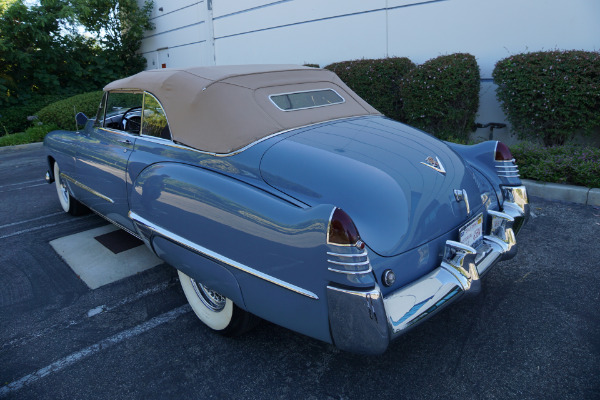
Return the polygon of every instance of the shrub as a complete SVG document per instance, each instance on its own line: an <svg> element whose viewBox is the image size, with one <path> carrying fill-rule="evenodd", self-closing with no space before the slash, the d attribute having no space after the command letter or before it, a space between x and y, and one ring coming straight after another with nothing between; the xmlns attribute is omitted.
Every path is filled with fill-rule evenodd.
<svg viewBox="0 0 600 400"><path fill-rule="evenodd" d="M95 91L73 96L49 105L38 111L36 114L41 122L45 124L54 124L62 129L71 130L75 129L75 112L82 112L90 118L95 118L102 96L103 91Z"/></svg>
<svg viewBox="0 0 600 400"><path fill-rule="evenodd" d="M400 96L399 89L402 78L416 67L408 58L386 58L384 59L364 59L334 63L323 67L335 73L353 90L362 98L379 111L385 115L396 120L403 120L402 111L402 100Z"/></svg>
<svg viewBox="0 0 600 400"><path fill-rule="evenodd" d="M64 96L58 95L38 95L30 98L22 105L7 107L0 110L0 136L6 133L10 133L21 132L28 128L31 124L27 119L27 117L33 115L42 108L58 100Z"/></svg>
<svg viewBox="0 0 600 400"><path fill-rule="evenodd" d="M515 55L501 60L497 63L493 72L494 81L498 85L497 96L514 130L522 138L541 138L546 145L562 144L569 140L579 130L588 133L600 125L600 53L581 51L548 51Z"/></svg>
<svg viewBox="0 0 600 400"><path fill-rule="evenodd" d="M49 125L45 125L33 126L29 128L24 132L12 134L7 135L0 137L0 147L5 146L24 144L43 141L44 138L48 132L59 128L55 125L51 124Z"/></svg>
<svg viewBox="0 0 600 400"><path fill-rule="evenodd" d="M523 142L511 147L511 151L519 166L520 174L522 178L538 180L547 182L572 184L595 188L600 188L600 149L594 147L570 145L547 147L529 142Z"/></svg>
<svg viewBox="0 0 600 400"><path fill-rule="evenodd" d="M438 57L424 63L409 73L403 80L401 87L401 94L403 102L405 122L446 140L452 138L460 142L467 142L469 134L473 129L479 104L480 74L478 65L474 56L469 54L458 53Z"/></svg>

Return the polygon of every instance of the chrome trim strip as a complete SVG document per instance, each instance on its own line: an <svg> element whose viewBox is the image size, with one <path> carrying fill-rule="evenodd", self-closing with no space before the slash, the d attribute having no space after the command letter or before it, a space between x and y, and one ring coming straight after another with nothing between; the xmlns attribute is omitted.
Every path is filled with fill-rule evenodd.
<svg viewBox="0 0 600 400"><path fill-rule="evenodd" d="M225 264L276 285L307 297L318 300L318 296L312 292L259 271L222 255L190 241L174 233L160 227L154 224L133 212L129 211L129 218L154 232L164 238L177 243L201 255L220 263Z"/></svg>
<svg viewBox="0 0 600 400"><path fill-rule="evenodd" d="M358 266L367 265L371 262L368 260L361 262L345 262L333 261L328 259L327 261L332 264L346 266L344 265L351 266Z"/></svg>
<svg viewBox="0 0 600 400"><path fill-rule="evenodd" d="M108 222L125 231L135 237L143 241L143 239L141 236L129 229L100 213L94 209L88 206L87 207L94 213Z"/></svg>
<svg viewBox="0 0 600 400"><path fill-rule="evenodd" d="M100 127L96 127L100 130L104 130L104 131L116 134L118 134L130 137L135 139L140 137L138 136L140 135L135 135L125 131L118 130L118 129L101 126L98 126Z"/></svg>
<svg viewBox="0 0 600 400"><path fill-rule="evenodd" d="M172 133L171 126L169 123L168 117L166 114L166 112L159 99L150 92L144 90L144 94L142 106L142 111L140 125L140 137L149 137L167 141L172 143L173 134ZM143 128L145 105L146 104L145 99L146 94L147 94L154 98L157 102L161 108L163 112L169 128L169 132L170 138L166 139L154 136L142 134Z"/></svg>
<svg viewBox="0 0 600 400"><path fill-rule="evenodd" d="M372 272L372 268L369 264L369 268L366 270L360 271L342 270L330 267L328 267L328 270L332 272L341 273L351 275L361 275L368 274Z"/></svg>
<svg viewBox="0 0 600 400"><path fill-rule="evenodd" d="M499 165L495 165L496 168L501 169L518 169L518 166L515 164L511 165L507 165L505 166Z"/></svg>
<svg viewBox="0 0 600 400"><path fill-rule="evenodd" d="M73 178L67 175L63 172L61 172L60 175L62 178L66 179L74 184L79 187L93 194L98 197L102 198L102 199L111 203L112 204L114 204L114 201L110 198L100 193L77 181Z"/></svg>
<svg viewBox="0 0 600 400"><path fill-rule="evenodd" d="M333 89L329 88L322 89L317 89L301 91L292 92L284 93L272 94L268 96L270 101L280 110L286 112L308 109L324 107L338 104L342 104L346 102L345 98L338 93L338 92ZM286 110L281 108L273 101L272 96L281 96L293 94L304 93L317 92L322 91L326 91L331 90L343 100L340 102L334 103L330 103L321 105L297 108Z"/></svg>
<svg viewBox="0 0 600 400"><path fill-rule="evenodd" d="M516 159L514 158L510 160L498 160L494 159L495 162L512 162L512 163L516 162ZM495 155L496 151L495 149L494 153ZM497 147L497 142L496 144L496 149Z"/></svg>
<svg viewBox="0 0 600 400"><path fill-rule="evenodd" d="M339 253L327 252L327 256L328 255L339 257L363 257L368 256L368 254L366 250L359 254L345 254Z"/></svg>

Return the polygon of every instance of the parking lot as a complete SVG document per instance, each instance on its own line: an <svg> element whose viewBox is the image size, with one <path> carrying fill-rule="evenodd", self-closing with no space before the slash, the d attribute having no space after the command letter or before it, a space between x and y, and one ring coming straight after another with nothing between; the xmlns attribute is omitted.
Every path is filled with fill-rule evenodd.
<svg viewBox="0 0 600 400"><path fill-rule="evenodd" d="M265 322L241 338L225 338L210 332L197 319L186 302L174 269L165 263L135 272L132 276L91 289L49 242L108 225L104 220L93 214L75 218L62 212L53 186L43 182L46 169L42 147L36 145L0 150L0 392L0 398L39 399L84 398L148 398L255 399L271 398L324 399L402 398L413 399L600 399L600 208L533 199L533 216L519 236L519 254L512 260L500 264L484 278L482 294L462 300L398 340L381 356L361 356L341 352L332 346Z"/></svg>

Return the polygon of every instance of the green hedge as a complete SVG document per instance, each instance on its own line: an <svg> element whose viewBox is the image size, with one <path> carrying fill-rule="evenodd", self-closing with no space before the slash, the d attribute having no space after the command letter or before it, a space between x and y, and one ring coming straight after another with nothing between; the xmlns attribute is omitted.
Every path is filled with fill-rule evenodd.
<svg viewBox="0 0 600 400"><path fill-rule="evenodd" d="M600 53L581 51L547 51L515 55L501 60L497 63L493 72L494 81L498 85L497 96L514 130L521 138L540 139L547 145L562 144L571 139L577 131L590 132L596 127L600 126Z"/></svg>
<svg viewBox="0 0 600 400"><path fill-rule="evenodd" d="M595 188L600 188L600 149L594 147L570 145L547 147L529 142L523 142L509 148L515 158L522 178L537 180L547 182L572 184Z"/></svg>
<svg viewBox="0 0 600 400"><path fill-rule="evenodd" d="M473 131L475 120L479 105L480 73L475 57L469 54L458 53L438 57L428 61L419 66L404 77L400 91L403 103L404 122L421 129L445 140L451 140L464 143L468 140L469 133Z"/></svg>
<svg viewBox="0 0 600 400"><path fill-rule="evenodd" d="M0 109L0 137L6 133L10 134L24 131L31 126L31 122L27 120L27 117L34 115L37 111L46 106L63 98L65 96L59 95L38 95L30 98L22 105Z"/></svg>
<svg viewBox="0 0 600 400"><path fill-rule="evenodd" d="M386 58L384 59L364 59L334 63L326 66L325 68L334 72L353 90L362 98L379 111L389 117L398 120L403 120L402 109L402 99L400 95L399 88L403 77L416 67L408 58Z"/></svg>
<svg viewBox="0 0 600 400"><path fill-rule="evenodd" d="M38 111L36 114L41 122L45 124L54 124L63 130L75 130L75 116L74 112L82 112L90 118L95 118L103 93L102 91L95 91L77 95L54 103Z"/></svg>

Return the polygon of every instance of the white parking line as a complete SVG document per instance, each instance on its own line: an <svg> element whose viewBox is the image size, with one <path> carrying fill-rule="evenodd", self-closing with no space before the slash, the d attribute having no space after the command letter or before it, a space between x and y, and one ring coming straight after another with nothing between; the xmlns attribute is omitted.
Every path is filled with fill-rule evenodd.
<svg viewBox="0 0 600 400"><path fill-rule="evenodd" d="M31 185L18 188L16 188L5 190L0 190L0 193L4 193L16 191L34 187L43 186L48 184L46 183L41 183L39 184Z"/></svg>
<svg viewBox="0 0 600 400"><path fill-rule="evenodd" d="M150 330L158 326L171 321L182 315L191 311L191 307L187 304L148 320L144 323L130 329L126 330L58 360L49 365L38 370L31 374L27 375L0 388L0 397L4 397L27 386L32 384L45 377L61 370L99 352Z"/></svg>
<svg viewBox="0 0 600 400"><path fill-rule="evenodd" d="M163 283L136 293L132 295L128 296L111 306L102 305L89 310L86 316L91 317L98 314L103 312L107 312L127 304L138 300L148 295L160 292L167 289L171 282L163 282Z"/></svg>
<svg viewBox="0 0 600 400"><path fill-rule="evenodd" d="M44 225L27 229L11 233L6 235L0 236L0 239L3 239L23 234L28 233L47 228L67 223L71 223L76 219L68 219L68 220L57 222L58 223L48 224ZM75 220L79 220L83 219L88 218L93 215L87 215L89 216L79 217Z"/></svg>
<svg viewBox="0 0 600 400"><path fill-rule="evenodd" d="M88 310L85 314L82 319L55 324L38 331L32 332L24 336L13 339L5 343L0 346L0 351L13 346L22 346L31 341L58 330L69 328L75 325L85 322L87 318L90 318L103 312L111 311L122 306L136 301L146 296L166 290L171 283L169 282L164 282L149 288L138 292L126 297L123 299L112 305L101 305ZM176 277L174 282L179 281Z"/></svg>
<svg viewBox="0 0 600 400"><path fill-rule="evenodd" d="M43 219L52 217L57 215L66 214L63 212L55 212L57 213L50 214L43 216L30 219L22 221L16 222L11 223L3 225L0 225L0 229L8 227L27 223L40 220Z"/></svg>
<svg viewBox="0 0 600 400"><path fill-rule="evenodd" d="M0 185L0 189L11 186L16 186L26 184L39 182L43 182L42 180L38 179L34 180L33 180L16 183L10 184Z"/></svg>

